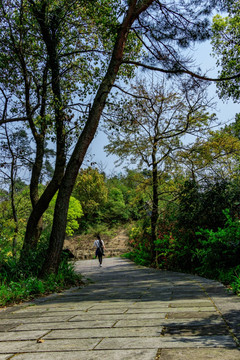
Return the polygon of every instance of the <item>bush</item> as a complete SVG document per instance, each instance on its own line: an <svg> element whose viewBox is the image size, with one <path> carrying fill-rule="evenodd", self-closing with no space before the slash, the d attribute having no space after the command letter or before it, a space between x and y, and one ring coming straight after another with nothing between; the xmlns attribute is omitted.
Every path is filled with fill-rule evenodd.
<svg viewBox="0 0 240 360"><path fill-rule="evenodd" d="M148 221L146 219L141 221L139 220L134 227L131 228L129 234L129 244L133 249L134 250L126 254L123 256L132 260L136 263L140 265L146 266L150 266L151 262L151 250L150 252L151 246L150 240L151 238L151 229L150 229Z"/></svg>
<svg viewBox="0 0 240 360"><path fill-rule="evenodd" d="M129 259L133 261L137 264L143 266L150 266L151 262L151 255L149 251L145 251L147 250L143 247L141 245L140 248L128 253L123 254L122 256Z"/></svg>
<svg viewBox="0 0 240 360"><path fill-rule="evenodd" d="M239 265L240 253L240 223L238 219L232 219L228 209L223 212L226 218L226 222L224 228L220 228L216 231L206 229L202 229L196 234L200 236L199 241L200 247L196 249L195 254L199 261L201 265L196 270L202 275L210 277L219 278L222 271L227 272L231 269Z"/></svg>
<svg viewBox="0 0 240 360"><path fill-rule="evenodd" d="M54 292L58 292L64 289L74 285L78 285L82 283L81 275L75 274L73 264L68 263L64 258L61 263L57 274L51 274L47 276L43 279L39 279L35 276L27 276L27 273L23 278L21 273L18 273L19 278L15 272L16 268L16 264L13 262L8 264L12 274L14 274L14 280L10 280L10 275L7 277L1 277L0 292L0 306L4 306L12 303L16 303L20 302L24 300L29 300L37 296Z"/></svg>
<svg viewBox="0 0 240 360"><path fill-rule="evenodd" d="M70 286L80 284L81 282L81 276L75 273L73 264L69 262L67 257L63 255L61 261L57 274L51 274L42 279L38 279L38 276L43 264L45 258L45 254L48 247L48 236L46 234L41 237L37 250L29 252L22 262L11 256L6 256L6 253L1 251L0 266L0 306L2 306L13 303L17 303L24 300L28 300L40 295L60 291Z"/></svg>

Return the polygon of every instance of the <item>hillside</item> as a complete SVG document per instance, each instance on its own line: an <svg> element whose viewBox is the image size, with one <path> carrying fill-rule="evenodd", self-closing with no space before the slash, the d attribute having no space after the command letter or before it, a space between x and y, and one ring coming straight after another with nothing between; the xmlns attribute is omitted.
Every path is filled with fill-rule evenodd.
<svg viewBox="0 0 240 360"><path fill-rule="evenodd" d="M64 243L64 249L69 249L72 253L76 259L92 259L95 254L95 248L94 250L93 245L95 238L91 235L80 235L72 238L66 239ZM126 252L130 251L128 244L128 237L125 229L120 229L115 237L111 237L107 235L102 235L101 237L105 244L106 249L105 253L106 257L111 257L118 256Z"/></svg>

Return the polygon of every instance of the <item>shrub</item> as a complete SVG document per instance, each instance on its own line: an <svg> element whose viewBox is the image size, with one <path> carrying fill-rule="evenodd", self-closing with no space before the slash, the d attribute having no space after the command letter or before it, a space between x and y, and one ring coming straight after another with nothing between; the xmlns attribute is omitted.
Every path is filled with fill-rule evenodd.
<svg viewBox="0 0 240 360"><path fill-rule="evenodd" d="M199 241L200 247L196 249L195 255L196 255L200 262L200 265L197 270L201 274L205 276L213 277L218 278L223 271L226 272L230 269L235 267L239 265L240 251L240 223L238 219L232 219L228 209L223 212L226 218L226 220L224 228L220 228L216 231L206 229L202 229L196 234L200 236Z"/></svg>
<svg viewBox="0 0 240 360"><path fill-rule="evenodd" d="M0 289L0 306L4 306L13 303L17 303L24 300L28 300L40 295L57 292L74 285L78 285L82 283L81 275L75 274L73 264L68 263L64 258L61 263L57 274L51 274L47 276L43 279L39 279L35 276L24 276L20 273L18 273L18 278L15 272L16 266L13 262L8 264L11 270L11 264L13 265L12 272L14 280L10 280L10 276L3 278L1 278Z"/></svg>
<svg viewBox="0 0 240 360"><path fill-rule="evenodd" d="M150 224L144 220L141 221L139 220L134 227L131 228L129 232L129 244L133 249L134 250L126 254L123 256L132 260L139 265L148 266L151 264L151 250L150 252L151 246L151 229L148 225Z"/></svg>

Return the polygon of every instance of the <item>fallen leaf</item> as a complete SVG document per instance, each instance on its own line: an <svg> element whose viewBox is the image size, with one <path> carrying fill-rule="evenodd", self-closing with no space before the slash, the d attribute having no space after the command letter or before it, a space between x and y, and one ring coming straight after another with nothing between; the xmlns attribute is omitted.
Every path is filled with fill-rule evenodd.
<svg viewBox="0 0 240 360"><path fill-rule="evenodd" d="M39 339L38 338L37 343L43 343L45 341L43 339Z"/></svg>

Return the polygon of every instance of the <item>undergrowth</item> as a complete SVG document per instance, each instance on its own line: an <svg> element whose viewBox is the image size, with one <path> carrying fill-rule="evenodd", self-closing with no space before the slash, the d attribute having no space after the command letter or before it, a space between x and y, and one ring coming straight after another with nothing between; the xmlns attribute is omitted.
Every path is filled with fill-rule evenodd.
<svg viewBox="0 0 240 360"><path fill-rule="evenodd" d="M38 296L46 295L52 293L61 291L72 286L76 286L81 284L82 280L80 275L75 274L73 267L73 265L68 263L64 261L61 264L59 270L57 274L51 274L47 276L43 279L39 279L35 276L25 277L27 278L21 278L10 281L7 282L5 278L1 279L0 288L0 306L4 306L25 301L30 300Z"/></svg>
<svg viewBox="0 0 240 360"><path fill-rule="evenodd" d="M35 262L35 266L33 266L34 262L27 261L23 264L13 258L9 258L0 264L0 305L1 307L30 300L34 298L56 292L59 292L72 286L77 286L83 283L81 275L75 273L73 263L70 263L66 257L63 257L60 264L57 274L50 274L41 279L38 276L41 261Z"/></svg>
<svg viewBox="0 0 240 360"><path fill-rule="evenodd" d="M187 273L197 274L201 276L219 281L225 285L236 294L240 295L240 265L239 261L240 257L240 222L238 218L232 218L227 208L223 213L226 219L223 227L216 230L200 229L196 233L176 231L170 231L162 226L159 230L158 237L155 243L156 258L153 261L150 254L149 235L150 231L139 222L129 233L129 244L132 248L132 251L122 256L132 260L137 264L154 267L165 270L176 271ZM189 242L187 237L189 236Z"/></svg>

